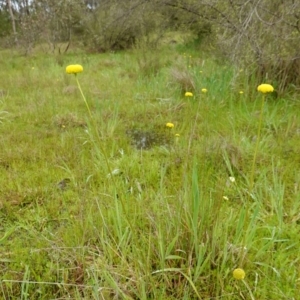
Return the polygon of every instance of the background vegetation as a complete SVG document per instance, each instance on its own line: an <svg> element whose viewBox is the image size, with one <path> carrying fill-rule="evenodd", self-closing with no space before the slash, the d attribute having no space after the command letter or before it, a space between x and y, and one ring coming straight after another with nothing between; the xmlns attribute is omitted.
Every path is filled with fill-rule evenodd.
<svg viewBox="0 0 300 300"><path fill-rule="evenodd" d="M1 299L298 299L299 276L299 145L300 123L298 94L299 29L296 17L299 12L299 4L295 1L278 1L277 11L269 7L267 1L214 1L125 1L123 6L113 1L67 1L23 1L1 1L1 24L0 115L1 124L0 195ZM84 71L76 76L65 74L65 66L76 63L83 65ZM257 83L271 83L276 91L265 96L257 92ZM246 279L239 281L233 278L232 271L239 266L246 271ZM83 101L76 79L80 84L88 105ZM174 123L174 128L165 127L168 122ZM185 97L185 92L191 92L193 97Z"/></svg>
<svg viewBox="0 0 300 300"><path fill-rule="evenodd" d="M271 3L266 0L235 1L177 0L153 0L149 1L137 0L125 0L121 2L116 0L72 0L72 6L69 0L56 1L40 0L29 1L19 0L1 0L0 5L0 16L1 30L0 35L9 37L1 40L3 45L16 45L28 54L36 44L43 44L45 52L66 52L70 44L79 43L91 52L101 52L121 50L137 47L146 43L148 48L157 47L164 38L172 31L182 32L198 43L204 40L211 52L215 52L221 60L231 61L236 67L235 77L238 77L238 69L248 70L246 75L249 80L255 79L258 83L265 80L272 80L276 87L277 94L282 94L288 92L299 92L300 48L300 27L299 23L300 5L296 0L276 0ZM169 41L176 44L176 38ZM12 30L8 31L9 22Z"/></svg>

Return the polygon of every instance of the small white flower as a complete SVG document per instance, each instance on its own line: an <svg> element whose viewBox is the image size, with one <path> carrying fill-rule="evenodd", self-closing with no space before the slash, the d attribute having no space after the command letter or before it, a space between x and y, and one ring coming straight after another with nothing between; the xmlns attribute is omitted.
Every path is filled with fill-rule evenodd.
<svg viewBox="0 0 300 300"><path fill-rule="evenodd" d="M235 181L235 177L230 176L229 179L233 184Z"/></svg>
<svg viewBox="0 0 300 300"><path fill-rule="evenodd" d="M108 174L107 177L108 178L112 177L110 176L115 176L121 174L121 170L117 168L113 170L112 170L111 174Z"/></svg>

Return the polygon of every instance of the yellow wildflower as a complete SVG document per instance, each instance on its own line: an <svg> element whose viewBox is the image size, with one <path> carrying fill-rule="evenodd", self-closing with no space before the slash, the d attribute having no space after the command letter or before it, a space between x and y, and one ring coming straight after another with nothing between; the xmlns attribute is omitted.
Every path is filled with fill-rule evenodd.
<svg viewBox="0 0 300 300"><path fill-rule="evenodd" d="M243 94L245 92L241 91L240 90L239 94Z"/></svg>
<svg viewBox="0 0 300 300"><path fill-rule="evenodd" d="M172 123L166 123L166 127L171 128L175 127L174 126L174 124Z"/></svg>
<svg viewBox="0 0 300 300"><path fill-rule="evenodd" d="M179 137L180 135L181 134L177 133L176 132L175 137Z"/></svg>
<svg viewBox="0 0 300 300"><path fill-rule="evenodd" d="M193 97L193 93L189 92L186 92L185 95L185 97Z"/></svg>
<svg viewBox="0 0 300 300"><path fill-rule="evenodd" d="M269 84L262 84L257 87L257 91L264 93L266 93L273 92L274 90L273 86Z"/></svg>
<svg viewBox="0 0 300 300"><path fill-rule="evenodd" d="M238 268L234 270L233 273L233 277L238 280L243 280L245 278L246 274L244 270L240 268Z"/></svg>
<svg viewBox="0 0 300 300"><path fill-rule="evenodd" d="M79 73L83 71L83 67L81 65L77 64L75 65L70 65L66 67L66 73L71 74L75 74Z"/></svg>
<svg viewBox="0 0 300 300"><path fill-rule="evenodd" d="M205 88L203 88L201 89L202 93L207 93L208 90Z"/></svg>
<svg viewBox="0 0 300 300"><path fill-rule="evenodd" d="M223 199L227 201L230 199L226 196L223 196Z"/></svg>

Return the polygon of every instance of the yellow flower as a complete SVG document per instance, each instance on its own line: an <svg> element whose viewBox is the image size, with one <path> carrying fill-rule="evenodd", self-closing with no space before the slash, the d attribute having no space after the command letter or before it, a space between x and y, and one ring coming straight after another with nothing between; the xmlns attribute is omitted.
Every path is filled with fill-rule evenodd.
<svg viewBox="0 0 300 300"><path fill-rule="evenodd" d="M240 268L238 268L234 270L233 273L233 277L238 280L243 280L245 278L246 274L244 270Z"/></svg>
<svg viewBox="0 0 300 300"><path fill-rule="evenodd" d="M257 87L257 91L264 93L266 93L273 92L274 90L273 86L269 84L262 84Z"/></svg>
<svg viewBox="0 0 300 300"><path fill-rule="evenodd" d="M177 133L176 132L175 137L179 137L180 135L181 134Z"/></svg>
<svg viewBox="0 0 300 300"><path fill-rule="evenodd" d="M166 127L171 128L175 127L174 126L174 124L172 123L166 123Z"/></svg>
<svg viewBox="0 0 300 300"><path fill-rule="evenodd" d="M203 88L201 89L202 93L207 93L207 89L205 88Z"/></svg>
<svg viewBox="0 0 300 300"><path fill-rule="evenodd" d="M83 71L83 67L81 65L77 64L75 65L70 65L66 67L66 73L71 74L75 74L79 73Z"/></svg>
<svg viewBox="0 0 300 300"><path fill-rule="evenodd" d="M226 196L223 196L223 199L227 201L230 199Z"/></svg>
<svg viewBox="0 0 300 300"><path fill-rule="evenodd" d="M243 94L245 92L241 91L240 90L239 94Z"/></svg>
<svg viewBox="0 0 300 300"><path fill-rule="evenodd" d="M186 92L185 95L185 97L193 97L193 93L189 92Z"/></svg>

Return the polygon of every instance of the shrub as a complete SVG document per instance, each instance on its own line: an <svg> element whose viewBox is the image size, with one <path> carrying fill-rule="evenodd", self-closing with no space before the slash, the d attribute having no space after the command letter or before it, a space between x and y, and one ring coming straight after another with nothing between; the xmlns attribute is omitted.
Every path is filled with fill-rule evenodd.
<svg viewBox="0 0 300 300"><path fill-rule="evenodd" d="M241 5L228 0L228 2L220 1L210 6L218 13L218 43L220 51L222 55L228 57L237 65L238 69L247 69L249 78L255 76L256 83L271 81L275 86L276 90L279 94L284 92L289 88L299 85L300 31L297 12L300 8L300 4L293 1L274 1L271 6L269 1L263 0L258 3L251 1Z"/></svg>

